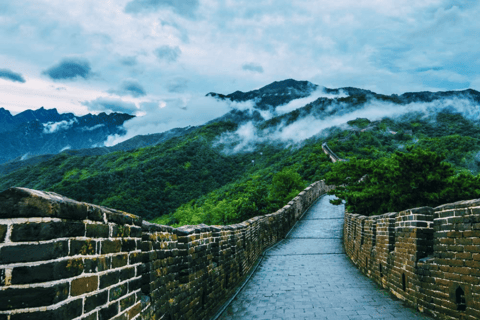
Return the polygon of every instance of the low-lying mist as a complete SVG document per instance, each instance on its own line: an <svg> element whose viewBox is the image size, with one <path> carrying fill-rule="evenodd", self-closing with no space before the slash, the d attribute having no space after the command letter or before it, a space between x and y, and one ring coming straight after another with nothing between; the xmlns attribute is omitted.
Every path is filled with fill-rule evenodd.
<svg viewBox="0 0 480 320"><path fill-rule="evenodd" d="M372 121L388 118L405 121L406 116L411 115L416 117L420 116L425 120L433 122L439 112L459 113L466 119L478 122L480 118L480 110L475 102L467 98L459 99L455 98L422 103L417 102L404 105L373 99L356 109L344 102L338 102L337 99L332 99L331 104L322 112L305 113L292 122L282 119L278 124L262 129L251 121L243 124L235 131L222 134L216 141L216 145L224 145L224 152L228 154L254 151L258 144L271 143L281 143L287 146L301 143L307 139L314 137L327 137L326 129L336 127L348 127L347 122L359 118L366 118Z"/></svg>
<svg viewBox="0 0 480 320"><path fill-rule="evenodd" d="M316 100L321 97L326 98L345 97L343 93L339 95L327 94L322 88L314 91L307 97L293 100L287 104L268 110L260 110L255 108L255 100L250 100L243 102L235 102L228 99L223 100L208 96L186 96L182 98L153 102L140 103L138 112L136 117L124 123L124 127L127 133L124 135L113 135L109 137L104 146L112 146L138 135L142 135L165 132L171 129L202 125L222 116L234 109L244 111L252 115L254 111L259 112L263 119L267 120L280 115L290 112Z"/></svg>

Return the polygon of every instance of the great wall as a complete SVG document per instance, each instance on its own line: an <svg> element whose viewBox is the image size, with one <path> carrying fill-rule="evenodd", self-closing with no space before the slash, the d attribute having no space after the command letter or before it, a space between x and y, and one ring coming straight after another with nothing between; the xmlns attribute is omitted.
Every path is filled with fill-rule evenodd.
<svg viewBox="0 0 480 320"><path fill-rule="evenodd" d="M426 207L411 209L396 213L387 213L382 215L367 217L345 212L344 235L344 246L347 254L353 262L362 272L412 307L440 319L480 319L480 200L471 200L442 205L435 208Z"/></svg>
<svg viewBox="0 0 480 320"><path fill-rule="evenodd" d="M133 319L210 319L237 290L266 249L284 239L310 206L332 188L320 180L312 184L280 210L274 213L253 218L238 224L226 226L211 226L201 225L176 228L148 223L137 216L112 209L75 201L54 193L20 188L12 188L0 193L0 320L65 319L99 320L104 319L128 320ZM480 199L447 204L434 208L426 207L369 217L348 213L344 214L343 241L346 255L367 276L411 307L438 319L480 319Z"/></svg>
<svg viewBox="0 0 480 320"><path fill-rule="evenodd" d="M54 193L44 192L21 188L12 188L0 193L0 320L117 319L209 319L228 298L242 281L265 249L284 237L308 207L330 188L321 181L312 184L280 210L274 213L250 219L239 224L224 226L211 226L201 225L176 228L148 223L136 216L115 210L75 201Z"/></svg>

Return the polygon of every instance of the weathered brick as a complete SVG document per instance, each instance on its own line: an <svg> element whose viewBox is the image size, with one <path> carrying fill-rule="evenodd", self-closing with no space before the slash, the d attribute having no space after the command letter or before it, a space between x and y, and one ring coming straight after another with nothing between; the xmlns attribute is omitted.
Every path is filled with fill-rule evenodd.
<svg viewBox="0 0 480 320"><path fill-rule="evenodd" d="M100 276L100 289L102 289L110 286L119 282L119 279L120 271L116 270L118 271L109 272L105 274Z"/></svg>
<svg viewBox="0 0 480 320"><path fill-rule="evenodd" d="M101 207L95 205L89 204L88 203L87 210L87 216L89 220L104 222L104 213L105 211L101 209Z"/></svg>
<svg viewBox="0 0 480 320"><path fill-rule="evenodd" d="M130 235L130 227L125 225L114 225L113 228L112 236L115 237L129 237Z"/></svg>
<svg viewBox="0 0 480 320"><path fill-rule="evenodd" d="M70 256L77 255L93 255L97 253L97 242L89 239L90 240L70 240Z"/></svg>
<svg viewBox="0 0 480 320"><path fill-rule="evenodd" d="M120 240L106 240L101 242L101 254L117 253L121 252L121 244L122 244Z"/></svg>
<svg viewBox="0 0 480 320"><path fill-rule="evenodd" d="M112 268L118 268L127 265L128 261L128 254L126 253L124 254L116 255L112 257Z"/></svg>
<svg viewBox="0 0 480 320"><path fill-rule="evenodd" d="M142 306L141 302L138 302L136 305L129 310L128 311L129 319L132 319L141 312L142 308Z"/></svg>
<svg viewBox="0 0 480 320"><path fill-rule="evenodd" d="M140 238L142 235L142 231L141 227L131 226L130 229L130 236L134 238Z"/></svg>
<svg viewBox="0 0 480 320"><path fill-rule="evenodd" d="M106 304L108 300L108 290L105 290L101 292L92 296L86 297L85 300L85 307L84 305L85 311L83 312L87 313L97 308L98 307Z"/></svg>
<svg viewBox="0 0 480 320"><path fill-rule="evenodd" d="M103 271L110 269L111 263L111 257L106 257L102 256L104 257L86 258L84 260L84 269L86 273L100 272Z"/></svg>
<svg viewBox="0 0 480 320"><path fill-rule="evenodd" d="M11 315L11 320L39 320L37 319L46 320L71 319L79 317L82 313L82 307L83 299L78 299L65 304L58 308L53 310L39 311L27 313L16 313Z"/></svg>
<svg viewBox="0 0 480 320"><path fill-rule="evenodd" d="M8 226L6 225L0 225L0 243L5 241L5 240L7 229Z"/></svg>
<svg viewBox="0 0 480 320"><path fill-rule="evenodd" d="M115 302L101 309L98 313L98 319L101 320L107 320L112 318L118 314L119 303L117 302Z"/></svg>
<svg viewBox="0 0 480 320"><path fill-rule="evenodd" d="M130 294L129 296L125 297L121 300L120 301L120 310L123 311L126 309L127 309L134 305L136 301L136 294Z"/></svg>
<svg viewBox="0 0 480 320"><path fill-rule="evenodd" d="M123 281L134 277L135 275L135 267L127 267L129 268L125 268L121 270L120 271L120 281Z"/></svg>
<svg viewBox="0 0 480 320"><path fill-rule="evenodd" d="M136 241L132 239L122 239L122 252L128 252L136 250Z"/></svg>
<svg viewBox="0 0 480 320"><path fill-rule="evenodd" d="M76 279L73 280L71 284L71 294L72 296L76 296L91 292L92 292L98 289L98 276L92 276L88 277L84 277Z"/></svg>
<svg viewBox="0 0 480 320"><path fill-rule="evenodd" d="M98 238L108 238L109 236L109 226L104 224L87 224L86 229L86 235L87 237Z"/></svg>
<svg viewBox="0 0 480 320"><path fill-rule="evenodd" d="M5 246L0 248L0 264L5 264L23 262L30 262L35 261L50 260L62 257L68 256L68 241L64 240L51 243L38 244L32 245L25 245Z"/></svg>
<svg viewBox="0 0 480 320"><path fill-rule="evenodd" d="M141 277L131 280L128 282L129 292L132 292L138 290L142 288L142 281L143 281Z"/></svg>
<svg viewBox="0 0 480 320"><path fill-rule="evenodd" d="M28 241L37 241L68 237L85 236L85 224L81 222L48 222L46 223L31 223L17 224L13 225L11 237L11 241L15 242Z"/></svg>
<svg viewBox="0 0 480 320"><path fill-rule="evenodd" d="M69 283L63 283L48 287L11 288L7 288L4 290L0 290L0 310L10 310L26 308L31 308L52 305L64 300L68 297L69 291Z"/></svg>
<svg viewBox="0 0 480 320"><path fill-rule="evenodd" d="M149 259L148 253L142 252L132 252L134 253L129 253L129 262L130 264L134 264L144 262L144 263L148 261Z"/></svg>
<svg viewBox="0 0 480 320"><path fill-rule="evenodd" d="M128 290L126 282L122 284L117 286L110 289L109 292L109 301L113 301L118 299L126 294L127 294Z"/></svg>
<svg viewBox="0 0 480 320"><path fill-rule="evenodd" d="M81 258L72 259L47 263L35 266L13 267L11 283L14 284L30 284L65 279L79 275L83 272L84 268L83 262Z"/></svg>
<svg viewBox="0 0 480 320"><path fill-rule="evenodd" d="M468 245L464 246L464 251L467 252L480 252L480 248L479 246L471 245Z"/></svg>

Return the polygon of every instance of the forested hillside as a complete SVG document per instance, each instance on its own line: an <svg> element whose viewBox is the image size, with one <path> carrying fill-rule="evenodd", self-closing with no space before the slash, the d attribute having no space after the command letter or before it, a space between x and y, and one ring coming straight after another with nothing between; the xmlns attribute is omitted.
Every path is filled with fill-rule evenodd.
<svg viewBox="0 0 480 320"><path fill-rule="evenodd" d="M0 190L15 186L54 191L74 199L120 209L159 223L177 225L204 223L211 224L227 224L242 221L250 217L275 211L283 205L311 182L327 177L332 183L342 183L355 177L337 175L345 167L364 160L370 165L354 167L359 178L372 168L372 164L390 163L399 154L409 154L417 150L430 151L439 156L435 159L451 168L449 179L459 177L469 184L469 193L456 193L454 200L475 195L480 188L477 177L480 167L480 125L473 111L477 108L476 93L461 92L456 95L463 100L462 108L458 107L459 102L445 100L445 93L433 97L425 93L396 96L381 96L361 89L345 88L342 96L322 97L295 110L261 118L255 117L226 118L186 131L184 135L171 138L157 145L128 151L120 151L102 155L59 154L41 163L25 167L0 177ZM332 164L321 148L322 142L328 142L329 147L342 158L352 160L345 163Z"/></svg>

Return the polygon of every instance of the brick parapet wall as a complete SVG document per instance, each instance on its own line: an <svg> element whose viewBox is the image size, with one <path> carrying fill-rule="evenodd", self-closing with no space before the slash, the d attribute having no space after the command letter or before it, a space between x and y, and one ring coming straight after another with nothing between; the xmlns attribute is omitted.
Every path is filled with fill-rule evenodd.
<svg viewBox="0 0 480 320"><path fill-rule="evenodd" d="M136 216L123 212L90 204L78 202L53 193L14 187L0 194L0 320L55 319L170 319L207 319L226 301L253 266L264 250L284 237L302 214L316 199L331 188L320 181L311 185L281 209L274 213L253 218L238 224L227 226L211 226L201 225L176 228L148 223Z"/></svg>
<svg viewBox="0 0 480 320"><path fill-rule="evenodd" d="M345 213L344 242L346 252L354 264L367 275L411 306L440 319L480 319L480 200L472 200L448 204L434 208L425 207L406 210L401 212L368 217L349 213ZM361 227L362 223L364 239L361 246ZM369 240L375 238L375 245Z"/></svg>

